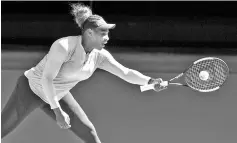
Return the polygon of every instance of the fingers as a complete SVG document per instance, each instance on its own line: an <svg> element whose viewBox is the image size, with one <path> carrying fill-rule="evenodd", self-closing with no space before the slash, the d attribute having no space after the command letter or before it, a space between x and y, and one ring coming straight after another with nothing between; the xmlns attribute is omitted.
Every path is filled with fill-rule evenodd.
<svg viewBox="0 0 237 143"><path fill-rule="evenodd" d="M72 126L69 124L66 123L62 124L58 124L61 129L68 129Z"/></svg>
<svg viewBox="0 0 237 143"><path fill-rule="evenodd" d="M161 82L156 84L155 84L154 88L156 88L154 90L158 92L163 90L167 88L168 84L168 82L166 81L162 81L161 79Z"/></svg>
<svg viewBox="0 0 237 143"><path fill-rule="evenodd" d="M167 81L163 81L162 78L156 78L158 79L153 79L151 83L149 84L154 84L154 90L158 92L167 88L168 84L168 82Z"/></svg>
<svg viewBox="0 0 237 143"><path fill-rule="evenodd" d="M67 124L63 126L62 129L68 129L72 126L69 124Z"/></svg>
<svg viewBox="0 0 237 143"><path fill-rule="evenodd" d="M165 89L167 89L167 86L163 86L158 90L161 91Z"/></svg>
<svg viewBox="0 0 237 143"><path fill-rule="evenodd" d="M154 83L158 84L156 83L160 84L162 82L163 82L162 78L158 78L154 80Z"/></svg>
<svg viewBox="0 0 237 143"><path fill-rule="evenodd" d="M68 115L65 120L65 122L61 123L57 123L61 129L69 129L71 127L70 122L70 117Z"/></svg>
<svg viewBox="0 0 237 143"><path fill-rule="evenodd" d="M155 80L158 82L159 83L163 82L162 78L159 78Z"/></svg>
<svg viewBox="0 0 237 143"><path fill-rule="evenodd" d="M66 118L66 123L69 124L70 124L70 117L68 115Z"/></svg>

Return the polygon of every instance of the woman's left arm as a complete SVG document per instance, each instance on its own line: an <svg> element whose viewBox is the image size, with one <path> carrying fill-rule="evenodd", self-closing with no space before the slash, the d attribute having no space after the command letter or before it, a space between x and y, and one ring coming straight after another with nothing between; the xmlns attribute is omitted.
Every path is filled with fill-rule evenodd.
<svg viewBox="0 0 237 143"><path fill-rule="evenodd" d="M102 59L101 63L100 63L98 68L102 69L109 72L113 74L130 83L134 84L143 85L147 84L152 80L151 77L147 76L143 74L138 71L131 69L128 68L124 66L115 60L114 58L107 50L103 49L101 51Z"/></svg>

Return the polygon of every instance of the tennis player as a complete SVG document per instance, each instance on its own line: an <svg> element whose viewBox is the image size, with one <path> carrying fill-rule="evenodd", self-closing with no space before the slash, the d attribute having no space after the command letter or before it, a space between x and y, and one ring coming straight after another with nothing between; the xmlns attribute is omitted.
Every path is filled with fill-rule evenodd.
<svg viewBox="0 0 237 143"><path fill-rule="evenodd" d="M34 67L26 71L18 80L15 88L1 114L2 120L2 138L8 134L13 130L33 111L38 108L40 108L48 115L53 118L62 129L69 129L87 143L101 143L94 126L88 118L81 107L69 91L79 82L88 79L94 72L98 68L105 70L115 75L132 84L143 85L154 83L156 92L167 88L161 86L160 83L163 82L161 78L156 79L146 76L135 70L130 69L118 63L108 51L104 48L109 39L108 34L110 29L114 28L116 24L108 24L100 15L93 15L91 9L83 4L78 3L76 4L72 4L72 13L76 22L82 31L82 34L78 36L70 36L58 39L52 45L49 51L41 61Z"/></svg>

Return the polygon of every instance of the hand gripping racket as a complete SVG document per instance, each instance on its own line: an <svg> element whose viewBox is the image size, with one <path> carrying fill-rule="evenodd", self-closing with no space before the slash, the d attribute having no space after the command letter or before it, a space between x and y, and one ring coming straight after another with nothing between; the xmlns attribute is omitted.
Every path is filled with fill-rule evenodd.
<svg viewBox="0 0 237 143"><path fill-rule="evenodd" d="M179 85L189 87L200 92L211 92L219 89L223 84L226 80L229 74L229 69L226 63L221 59L214 57L207 57L198 60L194 62L182 73L173 78L168 81L164 81L161 85L166 86L175 85ZM154 84L148 84L150 85L145 85L140 87L141 91L145 91L154 89ZM178 81L179 82L175 82L173 81Z"/></svg>

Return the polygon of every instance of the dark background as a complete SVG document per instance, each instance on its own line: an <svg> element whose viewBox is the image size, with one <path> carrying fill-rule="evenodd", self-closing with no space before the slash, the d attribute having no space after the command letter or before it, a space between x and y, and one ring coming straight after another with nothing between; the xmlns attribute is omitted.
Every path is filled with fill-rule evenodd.
<svg viewBox="0 0 237 143"><path fill-rule="evenodd" d="M94 13L103 16L107 22L113 23L117 24L116 28L110 32L110 41L107 48L112 50L121 51L146 51L191 53L217 53L236 54L237 40L237 11L236 13L237 2L231 1L208 1L210 2L200 1L193 2L191 1L151 1L147 2L143 1L93 1L92 8ZM1 1L2 17L2 50L20 50L12 46L6 45L41 45L34 49L29 47L25 50L48 50L53 41L61 37L80 34L80 30L74 22L73 18L70 14L70 3L74 3L77 1L54 1L48 2L44 1L32 2L34 1L16 2ZM89 5L92 3L83 1L83 3Z"/></svg>
<svg viewBox="0 0 237 143"><path fill-rule="evenodd" d="M190 16L190 18L196 16L206 16L204 17L210 16L231 17L236 18L236 2L232 1L93 1L93 12L97 14L105 16L110 15L119 15L142 16ZM77 3L74 1L35 1L37 2L31 1L2 1L2 14L13 14L17 13L28 14L67 14L70 10L69 3ZM83 1L81 2L90 6L90 2Z"/></svg>

